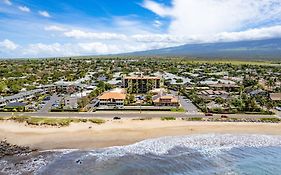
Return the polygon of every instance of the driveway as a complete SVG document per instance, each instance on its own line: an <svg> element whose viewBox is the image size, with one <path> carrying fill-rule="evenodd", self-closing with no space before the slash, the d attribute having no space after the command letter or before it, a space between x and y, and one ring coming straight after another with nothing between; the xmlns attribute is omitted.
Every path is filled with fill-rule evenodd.
<svg viewBox="0 0 281 175"><path fill-rule="evenodd" d="M190 100L183 96L178 96L179 100L179 101L181 105L185 110L187 113L188 114L192 114L190 115L196 114L194 115L199 114L201 114L200 110L193 104ZM172 94L176 96L177 96L177 92L175 91L171 91Z"/></svg>

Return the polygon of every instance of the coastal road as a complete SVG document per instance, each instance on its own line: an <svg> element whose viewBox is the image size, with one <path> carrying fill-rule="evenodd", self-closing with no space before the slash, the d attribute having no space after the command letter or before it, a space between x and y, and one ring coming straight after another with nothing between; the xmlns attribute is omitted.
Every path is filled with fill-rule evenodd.
<svg viewBox="0 0 281 175"><path fill-rule="evenodd" d="M113 112L109 111L107 112L103 111L97 112L86 112L82 113L74 112L59 112L61 113L56 112L42 113L35 112L15 113L4 112L0 113L0 117L22 116L43 117L65 118L69 117L90 118L111 118L115 117L128 118L140 118L149 117L153 118L170 117L182 118L185 117L205 117L204 114L190 114L186 113L166 112L146 112L146 111L141 113L137 112L133 112L125 111L126 112L117 111ZM226 116L233 118L268 118L277 117L277 114L276 116L266 115L257 115L237 114L231 114ZM212 117L220 118L221 114L216 114Z"/></svg>
<svg viewBox="0 0 281 175"><path fill-rule="evenodd" d="M79 117L84 118L82 117L89 118L93 117L102 118L111 118L115 117L128 118L133 118L150 117L154 118L167 117L175 117L179 118L184 117L188 117L185 113L167 112L130 112L127 111L123 112L85 112L81 113L73 112L55 112L41 113L35 112L15 113L0 113L0 117L9 117L14 115L15 116L23 116L42 117L60 117L64 118L69 117Z"/></svg>

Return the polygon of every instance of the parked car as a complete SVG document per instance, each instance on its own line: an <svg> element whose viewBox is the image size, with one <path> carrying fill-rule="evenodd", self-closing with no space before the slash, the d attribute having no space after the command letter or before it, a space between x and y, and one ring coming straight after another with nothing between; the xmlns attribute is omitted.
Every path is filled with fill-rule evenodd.
<svg viewBox="0 0 281 175"><path fill-rule="evenodd" d="M113 120L120 120L122 118L120 117L113 117Z"/></svg>
<svg viewBox="0 0 281 175"><path fill-rule="evenodd" d="M60 105L56 104L51 105L54 107L60 107L58 106Z"/></svg>
<svg viewBox="0 0 281 175"><path fill-rule="evenodd" d="M213 114L211 113L205 113L205 116L213 116Z"/></svg>
<svg viewBox="0 0 281 175"><path fill-rule="evenodd" d="M48 96L44 98L43 101L49 101L50 100L50 96Z"/></svg>
<svg viewBox="0 0 281 175"><path fill-rule="evenodd" d="M225 115L222 115L221 118L225 118L225 119L229 117Z"/></svg>
<svg viewBox="0 0 281 175"><path fill-rule="evenodd" d="M276 107L276 110L281 111L281 107Z"/></svg>

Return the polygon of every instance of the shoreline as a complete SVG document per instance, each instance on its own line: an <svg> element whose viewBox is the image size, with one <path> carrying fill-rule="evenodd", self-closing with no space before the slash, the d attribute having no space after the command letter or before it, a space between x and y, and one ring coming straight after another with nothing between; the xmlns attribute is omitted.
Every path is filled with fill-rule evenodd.
<svg viewBox="0 0 281 175"><path fill-rule="evenodd" d="M135 143L143 140L169 136L178 136L196 134L251 134L274 135L281 135L281 123L246 123L224 122L202 122L177 120L173 121L163 121L158 118L156 119L140 121L141 120L124 119L116 121L108 119L105 124L81 123L71 123L70 126L64 127L34 126L30 126L23 123L19 123L12 121L0 121L0 140L6 139L9 143L24 146L29 146L30 148L37 149L42 151L46 150L61 149L89 149L102 148L116 146L121 146Z"/></svg>

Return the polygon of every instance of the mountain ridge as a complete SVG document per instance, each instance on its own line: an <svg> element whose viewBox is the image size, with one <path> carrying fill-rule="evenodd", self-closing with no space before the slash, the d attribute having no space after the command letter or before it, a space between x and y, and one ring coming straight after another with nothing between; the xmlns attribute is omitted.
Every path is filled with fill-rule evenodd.
<svg viewBox="0 0 281 175"><path fill-rule="evenodd" d="M251 40L245 41L225 42L213 43L191 44L187 44L179 46L143 51L126 53L122 55L139 56L177 56L198 57L221 58L228 58L251 59L260 59L269 60L267 59L281 60L281 38L273 38L275 39Z"/></svg>

